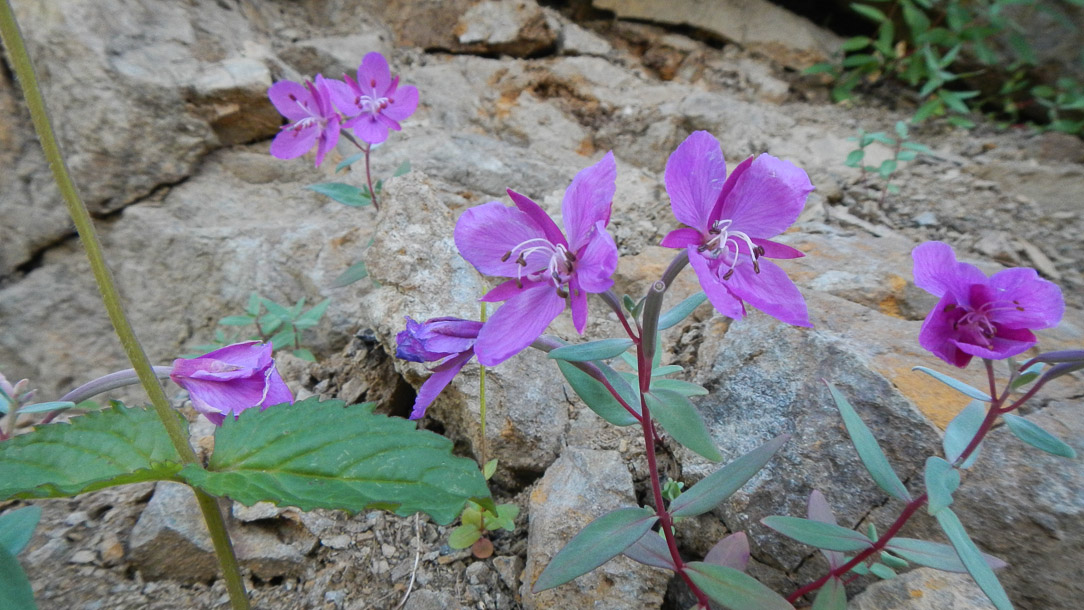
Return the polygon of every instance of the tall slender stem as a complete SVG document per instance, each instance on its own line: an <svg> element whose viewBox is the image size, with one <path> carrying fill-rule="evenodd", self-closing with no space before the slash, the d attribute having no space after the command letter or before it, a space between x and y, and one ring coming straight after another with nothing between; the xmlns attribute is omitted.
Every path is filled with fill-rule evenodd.
<svg viewBox="0 0 1084 610"><path fill-rule="evenodd" d="M9 0L0 3L0 34L23 92L34 126L55 179L86 252L106 310L125 351L182 461L187 464L199 464L177 413L172 410L152 367L126 315L87 208L79 196L62 155L48 116L48 112ZM214 498L195 488L196 495L216 549L234 610L247 610L250 606L222 514Z"/></svg>

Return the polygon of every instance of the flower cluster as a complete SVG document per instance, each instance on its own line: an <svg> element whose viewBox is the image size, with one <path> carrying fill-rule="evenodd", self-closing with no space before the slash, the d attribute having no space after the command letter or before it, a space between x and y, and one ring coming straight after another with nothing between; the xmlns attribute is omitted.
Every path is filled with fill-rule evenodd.
<svg viewBox="0 0 1084 610"><path fill-rule="evenodd" d="M258 407L262 410L268 407L284 403L293 403L293 395L279 374L272 358L272 345L251 341L227 346L196 358L175 360L169 377L188 392L194 408L217 425L221 425L227 415L237 416L246 409Z"/></svg>
<svg viewBox="0 0 1084 610"><path fill-rule="evenodd" d="M328 151L336 146L342 128L353 129L356 136L371 146L384 142L390 130L401 130L399 122L412 115L418 104L418 89L408 85L400 86L398 76L392 78L387 61L381 53L371 52L364 57L357 71L357 79L345 74L343 81L316 76L315 81L306 81L303 85L292 81L280 81L269 88L268 95L275 108L289 121L271 143L271 155L281 159L291 159L306 154L316 143L317 151L315 165L320 165Z"/></svg>

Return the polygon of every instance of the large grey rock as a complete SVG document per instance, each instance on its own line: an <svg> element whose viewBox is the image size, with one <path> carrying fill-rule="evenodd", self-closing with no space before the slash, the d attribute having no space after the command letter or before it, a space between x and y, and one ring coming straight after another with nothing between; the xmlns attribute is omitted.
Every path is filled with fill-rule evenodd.
<svg viewBox="0 0 1084 610"><path fill-rule="evenodd" d="M943 572L929 568L918 568L892 579L873 584L849 602L848 610L990 610L995 607L969 576L965 574Z"/></svg>

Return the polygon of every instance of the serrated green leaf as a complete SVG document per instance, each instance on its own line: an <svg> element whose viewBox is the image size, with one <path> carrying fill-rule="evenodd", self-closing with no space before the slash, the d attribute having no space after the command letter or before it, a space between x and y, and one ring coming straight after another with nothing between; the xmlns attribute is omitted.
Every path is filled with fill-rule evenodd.
<svg viewBox="0 0 1084 610"><path fill-rule="evenodd" d="M917 152L913 150L902 150L897 153L896 157L898 161L911 161L917 158Z"/></svg>
<svg viewBox="0 0 1084 610"><path fill-rule="evenodd" d="M3 606L5 610L37 610L32 588L27 576L17 559L4 548L0 547L0 600L3 600Z"/></svg>
<svg viewBox="0 0 1084 610"><path fill-rule="evenodd" d="M153 411L136 408L113 407L75 418L68 423L55 423L38 427L34 432L15 437L0 444L0 500L14 498L64 497L117 485L137 482L174 479L180 468L180 458L174 449L163 425Z"/></svg>
<svg viewBox="0 0 1084 610"><path fill-rule="evenodd" d="M352 265L333 280L333 287L343 287L349 285L362 279L369 275L365 261L360 261Z"/></svg>
<svg viewBox="0 0 1084 610"><path fill-rule="evenodd" d="M218 324L228 326L244 326L254 324L256 319L255 316L249 315L236 315L232 316L226 316L219 320Z"/></svg>
<svg viewBox="0 0 1084 610"><path fill-rule="evenodd" d="M961 381L955 379L947 375L926 367L920 366L912 367L912 371L920 371L932 377L971 398L982 401L989 402L991 399L989 395Z"/></svg>
<svg viewBox="0 0 1084 610"><path fill-rule="evenodd" d="M624 551L650 530L658 518L652 510L641 507L631 507L614 510L592 521L563 548L553 558L533 585L532 592L537 593L563 584L600 566Z"/></svg>
<svg viewBox="0 0 1084 610"><path fill-rule="evenodd" d="M458 516L469 498L489 499L490 493L475 462L452 454L453 444L443 436L416 428L415 422L373 414L371 405L344 407L343 401L319 401L315 397L294 403L274 406L262 411L252 409L242 412L237 420L228 418L215 434L215 448L207 471L191 465L180 473L185 480L213 495L227 496L248 506L262 500L309 510L316 508L339 509L356 512L372 507L386 509L403 516L423 511L439 524L447 524Z"/></svg>
<svg viewBox="0 0 1084 610"><path fill-rule="evenodd" d="M665 430L680 444L711 461L720 461L723 457L718 451L698 410L684 395L668 390L653 390L644 396L652 413Z"/></svg>
<svg viewBox="0 0 1084 610"><path fill-rule="evenodd" d="M338 164L335 168L335 173L338 173L350 167L351 165L364 157L365 153L364 151L350 155Z"/></svg>
<svg viewBox="0 0 1084 610"><path fill-rule="evenodd" d="M950 508L937 512L936 519L955 549L961 561L968 572L998 610L1012 610L1013 606L993 571L987 563L982 554L967 534L958 518Z"/></svg>
<svg viewBox="0 0 1084 610"><path fill-rule="evenodd" d="M906 488L893 470L871 431L867 427L847 400L830 382L828 387L844 422L849 435L863 464L877 485L887 493L898 499L909 502L911 498Z"/></svg>
<svg viewBox="0 0 1084 610"><path fill-rule="evenodd" d="M685 517L699 515L710 511L740 488L766 464L785 443L790 436L783 434L734 460L694 485L670 504L668 512L674 517Z"/></svg>
<svg viewBox="0 0 1084 610"><path fill-rule="evenodd" d="M297 337L296 332L292 327L287 327L272 336L270 340L274 350L284 349L294 344Z"/></svg>
<svg viewBox="0 0 1084 610"><path fill-rule="evenodd" d="M661 315L659 321L659 330L664 330L672 327L684 320L689 315L700 305L707 300L707 295L701 291L684 299L672 308Z"/></svg>
<svg viewBox="0 0 1084 610"><path fill-rule="evenodd" d="M865 550L873 546L873 542L863 534L842 526L824 522L787 516L770 516L760 520L764 525L784 535L800 542L817 548L845 552Z"/></svg>
<svg viewBox="0 0 1084 610"><path fill-rule="evenodd" d="M29 414L68 409L76 406L74 402L68 401L48 401L50 402L36 403L29 405L25 405L19 408L18 414Z"/></svg>
<svg viewBox="0 0 1084 610"><path fill-rule="evenodd" d="M617 426L626 426L634 424L639 421L613 397L603 384L567 361L559 360L557 364L561 372L573 390L589 408L606 421ZM638 408L638 402L634 403L627 403L634 408ZM618 378L622 385L629 385Z"/></svg>
<svg viewBox="0 0 1084 610"><path fill-rule="evenodd" d="M262 305L267 309L270 315L282 322L289 322L293 320L294 316L290 308L286 307L264 297L261 301Z"/></svg>
<svg viewBox="0 0 1084 610"><path fill-rule="evenodd" d="M249 294L247 305L245 309L246 313L253 317L258 316L261 310L261 304L262 298L258 292L254 291Z"/></svg>
<svg viewBox="0 0 1084 610"><path fill-rule="evenodd" d="M833 577L818 591L811 610L846 610L847 606L847 602L846 593L844 585L840 579Z"/></svg>
<svg viewBox="0 0 1084 610"><path fill-rule="evenodd" d="M1076 458L1076 451L1066 443L1028 419L1011 414L1002 415L1011 432L1018 438L1024 442L1048 453L1062 457Z"/></svg>
<svg viewBox="0 0 1084 610"><path fill-rule="evenodd" d="M930 456L926 461L924 475L926 489L929 498L928 505L928 511L932 516L951 505L953 501L952 495L960 485L960 473L948 461L936 456Z"/></svg>
<svg viewBox="0 0 1084 610"><path fill-rule="evenodd" d="M701 562L691 562L685 565L684 572L695 585L714 601L731 610L793 610L793 606L782 597L749 575L732 568Z"/></svg>
<svg viewBox="0 0 1084 610"><path fill-rule="evenodd" d="M943 114L943 103L937 98L935 97L928 100L919 107L912 119L913 123L919 123L933 116Z"/></svg>
<svg viewBox="0 0 1084 610"><path fill-rule="evenodd" d="M563 360L571 362L582 362L608 359L620 355L633 345L633 340L626 338L609 338L590 342L559 347L548 352L548 357L552 359Z"/></svg>
<svg viewBox="0 0 1084 610"><path fill-rule="evenodd" d="M4 548L13 556L18 555L29 542L37 525L41 518L42 510L39 506L26 506L0 515L0 548Z"/></svg>
<svg viewBox="0 0 1084 610"><path fill-rule="evenodd" d="M326 196L342 204L353 207L363 207L371 204L371 200L367 191L345 183L330 182L311 185L304 188Z"/></svg>
<svg viewBox="0 0 1084 610"><path fill-rule="evenodd" d="M945 544L909 538L894 537L886 545L886 549L911 562L924 566L948 572L965 573L967 570L953 547ZM1000 569L1008 566L1005 562L991 555L983 554L983 558L992 569Z"/></svg>
<svg viewBox="0 0 1084 610"><path fill-rule="evenodd" d="M986 407L982 401L977 400L970 403L953 418L946 428L943 443L943 448L948 462L955 464L958 459L971 441L979 429L986 415ZM957 466L962 469L969 468L977 458L981 447L981 443L963 463Z"/></svg>
<svg viewBox="0 0 1084 610"><path fill-rule="evenodd" d="M459 550L468 548L481 537L481 532L478 527L472 524L468 524L459 526L453 529L449 535L448 542L449 547Z"/></svg>
<svg viewBox="0 0 1084 610"><path fill-rule="evenodd" d="M888 179L897 168L898 164L895 159L885 159L877 170L879 175L883 178Z"/></svg>

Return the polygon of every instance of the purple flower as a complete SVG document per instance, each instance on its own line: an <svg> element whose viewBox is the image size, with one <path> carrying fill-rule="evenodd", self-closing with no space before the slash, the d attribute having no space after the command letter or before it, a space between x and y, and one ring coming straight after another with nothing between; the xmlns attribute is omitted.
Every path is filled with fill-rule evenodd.
<svg viewBox="0 0 1084 610"><path fill-rule="evenodd" d="M802 212L807 195L814 189L805 172L794 165L766 154L748 158L737 166L728 178L725 162L718 141L707 131L692 133L669 157L665 172L665 182L675 217L687 226L670 232L662 241L661 246L687 249L690 262L709 300L721 314L738 320L745 315L745 302L786 323L811 327L803 297L784 271L766 258L795 258L804 256L799 250L768 240L787 229Z"/></svg>
<svg viewBox="0 0 1084 610"><path fill-rule="evenodd" d="M306 81L304 86L293 81L281 81L272 85L267 94L278 111L290 121L273 140L270 151L273 156L280 159L291 159L304 155L317 143L316 167L320 165L326 153L336 145L339 136L341 117L331 104L329 83L333 83L318 74L314 83Z"/></svg>
<svg viewBox="0 0 1084 610"><path fill-rule="evenodd" d="M929 313L922 326L919 339L922 346L950 364L962 368L968 365L973 356L990 359L1004 359L1025 351L1038 342L1030 329L1048 328L1058 325L1064 311L1064 303L1059 286L1040 278L1031 268L1013 268L1000 271L988 278L975 266L957 261L953 249L945 243L934 241L921 244L913 250L915 284L941 299Z"/></svg>
<svg viewBox="0 0 1084 610"><path fill-rule="evenodd" d="M371 52L365 56L357 72L357 81L344 74L345 83L338 81L329 81L335 104L350 118L345 122L344 127L353 129L359 138L371 144L379 144L386 140L389 129L397 131L401 129L399 122L412 115L418 104L418 90L412 86L398 87L399 76L392 78L386 59L379 52Z"/></svg>
<svg viewBox="0 0 1084 610"><path fill-rule="evenodd" d="M415 362L439 362L432 370L432 374L419 389L410 419L418 419L424 416L426 409L459 371L474 355L474 345L483 324L479 322L450 317L431 318L422 324L406 316L406 329L397 334L397 358Z"/></svg>
<svg viewBox="0 0 1084 610"><path fill-rule="evenodd" d="M258 406L262 410L270 406L285 403L293 403L293 395L277 371L272 358L272 345L251 341L227 346L193 359L178 359L174 361L170 378L189 393L190 400L196 409L217 425L221 425L226 415L237 416L240 412Z"/></svg>
<svg viewBox="0 0 1084 610"><path fill-rule="evenodd" d="M507 191L516 207L512 208L495 201L469 209L458 220L455 230L455 242L462 256L484 274L512 278L493 289L481 299L487 302L507 301L482 328L475 346L479 361L486 366L495 366L530 345L569 304L576 330L583 334L587 315L587 293L602 293L612 286L618 258L616 244L607 231L616 179L616 165L611 151L596 164L579 172L565 192L562 208L562 218L568 234L568 239L541 207L530 199L513 191Z"/></svg>

